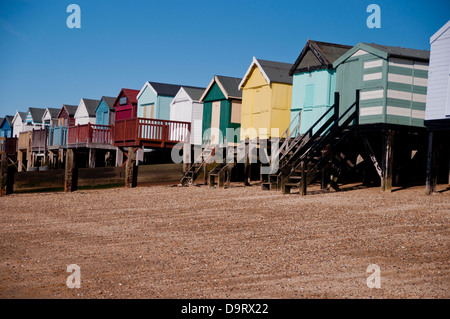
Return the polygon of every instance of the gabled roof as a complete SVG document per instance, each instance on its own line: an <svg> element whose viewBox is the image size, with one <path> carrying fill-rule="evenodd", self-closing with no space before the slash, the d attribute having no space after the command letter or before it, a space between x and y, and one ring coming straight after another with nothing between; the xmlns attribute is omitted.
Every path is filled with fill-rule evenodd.
<svg viewBox="0 0 450 319"><path fill-rule="evenodd" d="M28 112L31 116L33 122L36 123L41 123L42 119L43 116L46 110L47 109L37 108L30 107L28 110Z"/></svg>
<svg viewBox="0 0 450 319"><path fill-rule="evenodd" d="M177 94L181 87L188 88L192 88L199 89L199 87L181 85L162 83L157 82L147 81L142 88L137 96L137 99L139 99L144 90L148 87L153 91L155 95L174 97Z"/></svg>
<svg viewBox="0 0 450 319"><path fill-rule="evenodd" d="M202 102L214 84L215 82L219 86L226 99L234 98L235 99L242 99L242 91L238 89L239 84L242 80L242 78L238 78L223 76L215 75L210 83L204 92L199 101Z"/></svg>
<svg viewBox="0 0 450 319"><path fill-rule="evenodd" d="M206 88L199 88L185 87L183 86L182 88L189 96L193 101L199 101L202 95Z"/></svg>
<svg viewBox="0 0 450 319"><path fill-rule="evenodd" d="M95 117L96 115L96 111L97 107L100 102L99 100L95 100L83 98L82 101L83 101L89 116L90 117ZM80 103L81 105L81 102Z"/></svg>
<svg viewBox="0 0 450 319"><path fill-rule="evenodd" d="M46 111L48 111L49 115L50 113L51 118L57 118L59 113L60 109L52 108L47 108Z"/></svg>
<svg viewBox="0 0 450 319"><path fill-rule="evenodd" d="M69 116L69 117L73 117L75 114L78 107L79 106L73 105L71 105L63 104L62 108L60 109L58 115L57 114L58 119L63 111L64 110L66 110Z"/></svg>
<svg viewBox="0 0 450 319"><path fill-rule="evenodd" d="M273 82L280 83L288 84L292 84L292 77L289 73L290 68L291 70L292 65L287 63L277 62L257 59L253 56L253 60L245 75L239 85L237 89L241 89L251 72L256 65L260 71L269 85Z"/></svg>
<svg viewBox="0 0 450 319"><path fill-rule="evenodd" d="M385 59L392 57L410 60L429 62L430 51L425 50L421 50L390 46L374 44L374 43L369 44L367 43L359 43L348 51L342 56L333 63L333 67L336 68L340 64L349 58L355 53L359 50L362 50L368 52Z"/></svg>
<svg viewBox="0 0 450 319"><path fill-rule="evenodd" d="M4 124L4 122L8 123L9 127L12 127L12 121L14 118L14 116L10 115L6 115L0 122L0 126L1 128Z"/></svg>
<svg viewBox="0 0 450 319"><path fill-rule="evenodd" d="M115 106L117 103L119 99L119 98L122 94L126 96L129 101L133 104L137 104L137 97L140 91L138 90L131 89L127 89L123 88L120 92L118 96L116 98L113 104Z"/></svg>
<svg viewBox="0 0 450 319"><path fill-rule="evenodd" d="M3 122L4 118L0 118L0 128Z"/></svg>
<svg viewBox="0 0 450 319"><path fill-rule="evenodd" d="M430 44L431 44L437 40L439 38L446 32L450 29L450 19L446 24L437 31L430 39Z"/></svg>
<svg viewBox="0 0 450 319"><path fill-rule="evenodd" d="M27 115L27 112L23 112L17 111L13 118L12 122L14 122L16 118L20 117L20 118L22 122L26 119Z"/></svg>
<svg viewBox="0 0 450 319"><path fill-rule="evenodd" d="M116 97L113 97L103 96L99 102L99 104L100 104L102 100L103 100L110 110L114 110L114 104Z"/></svg>
<svg viewBox="0 0 450 319"><path fill-rule="evenodd" d="M292 75L296 73L307 72L323 69L329 69L333 68L334 61L347 52L352 46L309 40L309 38L306 44L302 51L290 70L289 74Z"/></svg>

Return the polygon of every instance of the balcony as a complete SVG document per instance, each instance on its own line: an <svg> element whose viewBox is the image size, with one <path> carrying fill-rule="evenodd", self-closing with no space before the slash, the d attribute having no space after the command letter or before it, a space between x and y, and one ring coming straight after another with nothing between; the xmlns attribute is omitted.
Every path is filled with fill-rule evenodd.
<svg viewBox="0 0 450 319"><path fill-rule="evenodd" d="M113 148L113 138L114 126L110 125L98 125L89 123L89 124L82 125L72 126L68 128L67 147L70 148L99 148L108 149Z"/></svg>
<svg viewBox="0 0 450 319"><path fill-rule="evenodd" d="M191 124L187 122L183 122L162 120L139 118L133 118L135 119L116 120L115 124L114 141L114 145L120 147L139 147L143 146L153 148L171 148L181 142L189 142Z"/></svg>

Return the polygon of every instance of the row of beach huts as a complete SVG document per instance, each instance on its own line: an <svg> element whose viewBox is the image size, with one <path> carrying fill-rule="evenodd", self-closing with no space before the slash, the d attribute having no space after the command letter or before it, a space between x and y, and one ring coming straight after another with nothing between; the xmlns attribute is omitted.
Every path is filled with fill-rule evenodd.
<svg viewBox="0 0 450 319"><path fill-rule="evenodd" d="M449 183L450 153L450 20L430 39L431 51L364 43L352 46L308 40L294 64L270 61L253 58L242 78L215 75L206 88L148 81L139 89L122 89L116 97L102 96L95 100L82 98L79 105L64 105L60 108L32 108L0 119L0 137L1 151L16 168L18 172L49 169L67 166L67 154L76 155L78 167L104 167L125 166L132 154L137 165L151 163L154 158L169 158L160 155L180 145L201 149L199 156L188 157L186 171L180 183L192 183L203 171L211 184L222 186L233 178L247 182L255 176L262 181L263 189L274 189L289 193L296 187L302 195L313 181L320 181L322 188L339 189L338 182L351 178L381 182L382 189L390 191L393 184L403 185L417 178L427 182L427 193L435 191L437 182ZM228 153L211 168L207 161L220 150L231 145L244 150L244 170L238 170L238 161L230 161ZM250 145L255 145L256 154Z"/></svg>

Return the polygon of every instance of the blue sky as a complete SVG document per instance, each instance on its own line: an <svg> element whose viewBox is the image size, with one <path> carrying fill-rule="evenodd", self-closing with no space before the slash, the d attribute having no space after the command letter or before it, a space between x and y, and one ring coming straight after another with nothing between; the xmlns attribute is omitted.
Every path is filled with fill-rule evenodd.
<svg viewBox="0 0 450 319"><path fill-rule="evenodd" d="M206 87L214 74L243 77L253 56L263 59L293 63L308 39L352 45L362 42L367 42L429 50L429 38L450 19L450 0L412 0L408 1L354 0L345 1L339 0L306 1L296 0L193 0L187 1L125 0L0 0L0 117L6 114L14 114L16 110L25 111L30 107L60 107L64 104L78 104L81 98L99 99L103 95L116 96L122 87L140 89L146 81L153 81ZM367 6L373 2L381 7L381 29L370 29L366 26ZM67 6L73 3L81 7L81 29L69 29L66 24Z"/></svg>

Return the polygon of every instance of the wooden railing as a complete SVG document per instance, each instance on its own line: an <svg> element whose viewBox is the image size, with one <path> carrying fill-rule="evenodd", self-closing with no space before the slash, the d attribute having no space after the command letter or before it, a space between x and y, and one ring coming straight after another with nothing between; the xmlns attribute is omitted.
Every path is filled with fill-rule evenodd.
<svg viewBox="0 0 450 319"><path fill-rule="evenodd" d="M140 118L133 118L135 119L120 120L116 120L115 125L114 144L122 146L138 146L143 142L152 142L161 143L162 147L167 143L172 145L181 142L189 142L191 124L187 122L172 121Z"/></svg>
<svg viewBox="0 0 450 319"><path fill-rule="evenodd" d="M68 128L67 145L82 144L113 144L113 137L114 127L111 125L99 125L93 124L87 123L89 124L82 125L72 126Z"/></svg>
<svg viewBox="0 0 450 319"><path fill-rule="evenodd" d="M55 128L50 128L49 137L49 147L53 147L66 146L67 142L67 127L53 127Z"/></svg>

